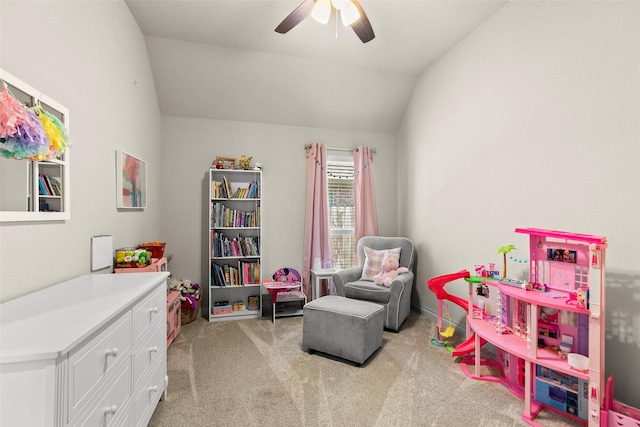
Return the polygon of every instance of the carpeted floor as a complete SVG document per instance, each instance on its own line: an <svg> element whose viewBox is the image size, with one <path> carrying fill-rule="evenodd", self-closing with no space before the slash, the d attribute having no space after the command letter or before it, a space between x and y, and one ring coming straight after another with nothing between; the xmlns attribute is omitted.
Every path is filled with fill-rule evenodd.
<svg viewBox="0 0 640 427"><path fill-rule="evenodd" d="M167 399L160 402L150 422L150 426L394 426L526 426L521 418L524 402L510 393L500 384L467 378L447 349L429 343L435 335L436 324L412 311L399 333L384 331L383 345L361 368L321 354L309 354L301 350L302 317L279 318L274 325L268 318L210 323L201 318L185 326L168 351L168 368L169 382ZM535 420L546 426L576 426L581 425L545 409Z"/></svg>

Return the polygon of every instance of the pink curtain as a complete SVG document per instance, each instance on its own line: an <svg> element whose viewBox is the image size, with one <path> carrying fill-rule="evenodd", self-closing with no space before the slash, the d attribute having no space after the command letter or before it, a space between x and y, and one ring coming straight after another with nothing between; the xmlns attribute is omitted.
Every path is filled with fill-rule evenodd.
<svg viewBox="0 0 640 427"><path fill-rule="evenodd" d="M360 238L364 236L374 236L378 235L378 228L374 185L373 176L373 154L368 146L358 146L353 150L354 170L355 210L355 240L356 245Z"/></svg>
<svg viewBox="0 0 640 427"><path fill-rule="evenodd" d="M314 260L323 260L331 257L330 238L328 193L326 173L327 163L327 150L325 144L313 143L307 148L306 171L306 213L302 271L303 289L309 300L312 294L311 290L310 275Z"/></svg>

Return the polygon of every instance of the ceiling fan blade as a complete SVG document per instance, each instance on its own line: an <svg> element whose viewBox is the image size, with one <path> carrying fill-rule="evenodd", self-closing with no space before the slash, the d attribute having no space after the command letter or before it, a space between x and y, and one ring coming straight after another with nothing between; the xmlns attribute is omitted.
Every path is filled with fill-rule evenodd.
<svg viewBox="0 0 640 427"><path fill-rule="evenodd" d="M275 31L282 34L286 33L297 25L305 19L311 12L315 4L315 0L306 0L295 9L276 27Z"/></svg>
<svg viewBox="0 0 640 427"><path fill-rule="evenodd" d="M352 0L352 1L358 10L360 14L360 18L355 22L351 24L351 27L356 34L361 40L364 44L375 38L375 35L370 22L367 17L363 9L358 0Z"/></svg>

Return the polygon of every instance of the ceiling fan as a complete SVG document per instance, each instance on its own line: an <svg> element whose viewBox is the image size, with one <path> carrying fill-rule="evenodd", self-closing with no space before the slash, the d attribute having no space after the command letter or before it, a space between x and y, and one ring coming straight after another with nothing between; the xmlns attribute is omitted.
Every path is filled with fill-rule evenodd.
<svg viewBox="0 0 640 427"><path fill-rule="evenodd" d="M301 4L288 15L277 27L275 31L284 35L310 15L317 21L326 24L328 21L333 7L340 12L342 21L345 26L350 26L363 43L367 43L375 37L372 27L363 9L358 0L305 0Z"/></svg>

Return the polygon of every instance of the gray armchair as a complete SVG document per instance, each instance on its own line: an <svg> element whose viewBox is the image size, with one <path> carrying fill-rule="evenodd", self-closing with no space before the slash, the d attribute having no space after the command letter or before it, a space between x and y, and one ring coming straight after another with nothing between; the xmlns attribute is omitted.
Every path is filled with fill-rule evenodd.
<svg viewBox="0 0 640 427"><path fill-rule="evenodd" d="M383 305L385 309L385 318L384 327L394 331L398 330L410 312L411 294L414 281L415 248L411 240L403 237L393 237L365 236L358 241L357 250L359 266L345 269L335 273L332 278L338 295L351 298L370 301ZM409 271L397 276L388 288L374 283L373 281L361 279L366 257L365 256L364 246L376 250L401 248L399 263L401 267L407 267Z"/></svg>

